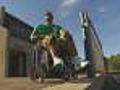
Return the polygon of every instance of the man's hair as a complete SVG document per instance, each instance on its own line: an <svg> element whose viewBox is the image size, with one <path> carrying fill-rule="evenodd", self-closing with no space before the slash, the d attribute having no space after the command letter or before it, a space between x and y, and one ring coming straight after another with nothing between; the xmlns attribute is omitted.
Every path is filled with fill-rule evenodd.
<svg viewBox="0 0 120 90"><path fill-rule="evenodd" d="M53 12L51 12L47 10L45 14L44 15L44 16L48 16L53 19L54 19L54 17L52 13Z"/></svg>

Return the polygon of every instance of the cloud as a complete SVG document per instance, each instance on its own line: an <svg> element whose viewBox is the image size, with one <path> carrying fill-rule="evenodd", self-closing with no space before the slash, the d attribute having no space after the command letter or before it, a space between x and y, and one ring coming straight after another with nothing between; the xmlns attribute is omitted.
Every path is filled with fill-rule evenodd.
<svg viewBox="0 0 120 90"><path fill-rule="evenodd" d="M59 10L59 15L63 18L64 18L73 12L78 5L77 3L81 1L82 0L61 0L61 4L60 4L59 8L58 12Z"/></svg>
<svg viewBox="0 0 120 90"><path fill-rule="evenodd" d="M104 13L107 11L106 8L102 7L98 9L98 12L103 14Z"/></svg>
<svg viewBox="0 0 120 90"><path fill-rule="evenodd" d="M74 5L80 0L62 0L61 7L69 7Z"/></svg>
<svg viewBox="0 0 120 90"><path fill-rule="evenodd" d="M62 16L60 17L65 17L71 13L71 11L67 10L62 10L60 14Z"/></svg>

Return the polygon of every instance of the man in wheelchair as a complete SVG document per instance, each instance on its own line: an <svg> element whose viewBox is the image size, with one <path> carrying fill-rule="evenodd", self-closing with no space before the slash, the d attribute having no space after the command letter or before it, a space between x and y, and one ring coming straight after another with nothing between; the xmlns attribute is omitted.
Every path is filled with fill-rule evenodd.
<svg viewBox="0 0 120 90"><path fill-rule="evenodd" d="M64 30L61 26L53 24L53 20L54 18L51 12L50 13L49 11L45 13L44 18L44 24L41 24L36 27L33 31L30 38L31 38L32 41L35 41L35 43L38 48L37 58L38 60L36 64L38 65L37 69L38 75L38 77L40 73L45 73L42 71L50 71L51 69L52 75L54 72L54 75L59 76L63 76L64 71L65 73L65 68L71 68L66 66L69 65L70 61L69 61L71 56L72 56L76 55L75 51L73 49L71 52L70 45L70 36L69 32L64 31ZM45 67L44 70L42 70L38 68L42 68ZM47 59L49 58L51 57L51 59ZM48 73L45 76L43 75L44 78ZM71 54L72 52L72 55ZM41 67L42 66L44 67ZM68 70L69 72L69 69Z"/></svg>

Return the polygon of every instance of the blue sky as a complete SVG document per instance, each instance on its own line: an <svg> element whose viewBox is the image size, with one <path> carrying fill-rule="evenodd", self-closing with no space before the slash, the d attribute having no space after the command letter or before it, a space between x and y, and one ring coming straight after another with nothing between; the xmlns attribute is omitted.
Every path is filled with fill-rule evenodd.
<svg viewBox="0 0 120 90"><path fill-rule="evenodd" d="M103 46L104 52L104 53L106 56L110 56L112 54L120 53L120 24L120 4L119 6L120 0L0 0L0 6L4 5L6 7L6 11L7 11L17 17L24 21L32 26L34 26L40 23L42 23L42 19L43 13L47 10L48 10L52 11L55 16L55 20L54 23L59 24L71 32L75 41L76 46L79 53L79 56L84 57L84 52L82 35L82 31L80 26L79 13L81 11L88 11L94 25L101 40Z"/></svg>

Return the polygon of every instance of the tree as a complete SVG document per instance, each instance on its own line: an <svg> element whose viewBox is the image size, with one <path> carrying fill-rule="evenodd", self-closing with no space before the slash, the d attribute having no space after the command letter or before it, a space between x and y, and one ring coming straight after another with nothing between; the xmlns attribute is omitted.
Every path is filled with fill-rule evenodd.
<svg viewBox="0 0 120 90"><path fill-rule="evenodd" d="M120 54L115 54L117 55L111 55L110 57L106 57L106 58L108 62L109 70L112 71L120 71Z"/></svg>

